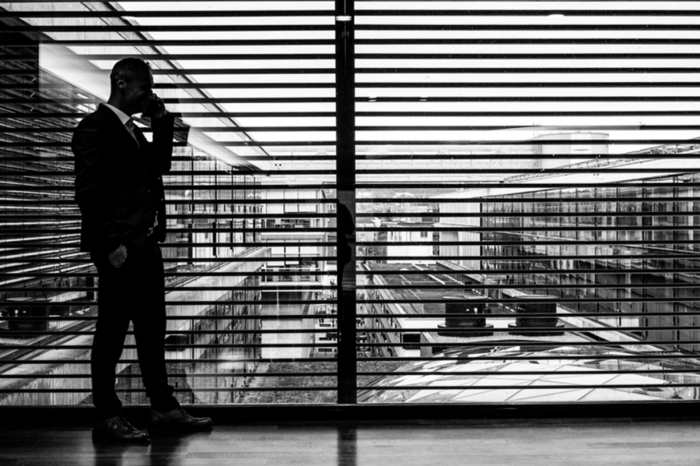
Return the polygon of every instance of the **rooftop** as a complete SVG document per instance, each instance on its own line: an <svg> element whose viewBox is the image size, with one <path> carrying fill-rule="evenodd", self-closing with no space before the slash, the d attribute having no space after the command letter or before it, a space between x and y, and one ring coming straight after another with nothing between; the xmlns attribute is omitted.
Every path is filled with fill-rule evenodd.
<svg viewBox="0 0 700 466"><path fill-rule="evenodd" d="M696 387L669 384L697 384L700 380L698 360L667 359L671 356L678 358L681 354L637 353L610 346L585 346L523 347L522 342L510 341L501 346L485 346L450 350L438 355L449 359L415 361L398 368L396 373L414 372L414 374L388 375L378 379L369 385L376 388L363 391L358 397L358 401L372 403L478 403L492 402L515 403L692 400L700 399L700 393ZM657 372L672 369L687 369L687 372Z"/></svg>

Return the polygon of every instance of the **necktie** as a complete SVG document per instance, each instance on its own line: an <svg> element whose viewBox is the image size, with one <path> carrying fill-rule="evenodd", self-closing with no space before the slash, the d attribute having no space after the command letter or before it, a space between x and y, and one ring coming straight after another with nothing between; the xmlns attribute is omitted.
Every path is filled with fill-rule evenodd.
<svg viewBox="0 0 700 466"><path fill-rule="evenodd" d="M129 118L125 124L126 129L127 129L138 145L138 140L136 137L134 129L134 123L132 118Z"/></svg>

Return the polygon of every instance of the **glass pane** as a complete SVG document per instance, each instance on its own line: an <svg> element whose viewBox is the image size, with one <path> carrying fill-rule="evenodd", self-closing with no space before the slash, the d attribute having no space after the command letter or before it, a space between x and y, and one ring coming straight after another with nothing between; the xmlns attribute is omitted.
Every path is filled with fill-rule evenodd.
<svg viewBox="0 0 700 466"><path fill-rule="evenodd" d="M552 402L693 400L697 398L697 305L692 290L698 271L694 235L697 136L695 95L699 82L689 54L694 46L685 28L696 21L687 2L400 2L362 1L356 3L357 45L358 259L361 332L367 335L367 359L358 361L360 403L541 403Z"/></svg>
<svg viewBox="0 0 700 466"><path fill-rule="evenodd" d="M97 312L97 274L88 254L79 250L81 215L74 201L74 166L70 143L75 125L110 97L110 70L119 59L132 55L148 61L154 76L154 90L176 118L172 168L164 175L167 237L160 247L164 258L167 316L166 361L177 398L185 404L273 403L324 403L336 401L337 310L335 232L335 89L334 4L330 2L145 2L113 2L114 9L102 3L2 3L3 11L19 13L17 22L3 33L0 115L2 150L1 252L3 316L0 320L0 350L6 362L0 366L0 404L54 405L92 403L89 358ZM124 404L148 404L137 360L134 337L129 334L118 370L117 392ZM135 124L152 141L149 119L136 115ZM30 25L45 33L39 41L29 34Z"/></svg>

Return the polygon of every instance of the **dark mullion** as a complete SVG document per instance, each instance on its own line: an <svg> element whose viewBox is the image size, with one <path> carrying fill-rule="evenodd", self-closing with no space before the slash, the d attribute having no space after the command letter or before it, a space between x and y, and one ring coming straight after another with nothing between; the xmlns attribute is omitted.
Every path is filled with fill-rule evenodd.
<svg viewBox="0 0 700 466"><path fill-rule="evenodd" d="M336 0L336 51L337 148L336 153L337 187L338 199L337 242L338 254L341 250L343 238L354 242L354 233L349 237L340 224L340 210L341 204L347 208L354 220L356 216L355 117L355 75L354 0ZM355 345L356 335L356 275L355 248L351 246L351 259L349 264L343 267L338 263L337 282L339 286L338 315L339 338L338 347L338 403L343 404L357 404L357 357Z"/></svg>

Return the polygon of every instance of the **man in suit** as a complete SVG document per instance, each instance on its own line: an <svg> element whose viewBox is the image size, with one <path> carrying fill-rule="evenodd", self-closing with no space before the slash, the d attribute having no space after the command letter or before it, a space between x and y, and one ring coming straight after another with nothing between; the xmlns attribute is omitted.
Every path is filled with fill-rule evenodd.
<svg viewBox="0 0 700 466"><path fill-rule="evenodd" d="M149 428L174 428L182 430L207 430L213 427L209 418L194 418L182 410L167 379L164 345L166 325L163 261L158 243L165 239L165 206L162 174L170 171L173 145L173 116L166 111L163 101L153 94L153 78L149 65L138 58L126 58L115 64L110 76L111 87L109 100L80 122L74 133L72 147L75 158L76 182L76 199L82 215L81 250L89 252L98 272L98 314L91 356L92 389L97 418L93 432L96 437L133 442L149 442L148 433L134 428L121 414L121 403L115 391L116 366L121 355L129 326L132 321L139 363L146 392L150 400ZM150 117L153 134L152 142L147 141L140 129L134 125L131 116L138 113Z"/></svg>

